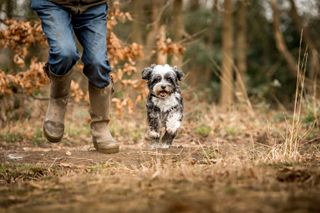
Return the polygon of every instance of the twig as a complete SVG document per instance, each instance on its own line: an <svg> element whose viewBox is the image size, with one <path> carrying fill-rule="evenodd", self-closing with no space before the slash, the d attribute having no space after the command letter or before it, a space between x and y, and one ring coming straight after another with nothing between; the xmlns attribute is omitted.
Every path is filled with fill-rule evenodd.
<svg viewBox="0 0 320 213"><path fill-rule="evenodd" d="M191 39L195 38L208 30L208 28L205 28L200 31L191 35L188 34L188 37L185 38L177 42L180 43L184 43L190 41L191 41Z"/></svg>
<svg viewBox="0 0 320 213"><path fill-rule="evenodd" d="M8 24L4 21L6 20L0 19L0 23L1 23L7 26Z"/></svg>
<svg viewBox="0 0 320 213"><path fill-rule="evenodd" d="M52 167L58 159L60 160L64 158L62 157L59 158L55 157L53 162L52 163L48 168L49 169L53 168Z"/></svg>
<svg viewBox="0 0 320 213"><path fill-rule="evenodd" d="M183 153L184 148L182 148L179 153L175 154L159 154L161 153L157 152L158 150L158 148L156 152L144 151L140 151L143 153L149 154L150 155L165 156L177 156L181 155L182 151Z"/></svg>
<svg viewBox="0 0 320 213"><path fill-rule="evenodd" d="M304 144L309 144L315 142L319 140L320 142L320 137L315 137L317 138L314 138L304 142Z"/></svg>
<svg viewBox="0 0 320 213"><path fill-rule="evenodd" d="M47 97L39 97L33 94L31 94L31 97L36 100L45 101L47 101L51 98Z"/></svg>
<svg viewBox="0 0 320 213"><path fill-rule="evenodd" d="M197 140L197 142L200 146L200 147L202 150L204 154L207 159L207 162L211 165L213 165L209 156L205 150L203 146L199 140Z"/></svg>
<svg viewBox="0 0 320 213"><path fill-rule="evenodd" d="M73 159L82 160L89 161L93 161L93 159L83 158L72 157L68 156L68 158Z"/></svg>
<svg viewBox="0 0 320 213"><path fill-rule="evenodd" d="M170 5L172 1L173 0L170 0L166 2L166 3L161 9L157 17L154 22L151 23L151 25L156 25L154 24L159 23L162 16L164 12Z"/></svg>

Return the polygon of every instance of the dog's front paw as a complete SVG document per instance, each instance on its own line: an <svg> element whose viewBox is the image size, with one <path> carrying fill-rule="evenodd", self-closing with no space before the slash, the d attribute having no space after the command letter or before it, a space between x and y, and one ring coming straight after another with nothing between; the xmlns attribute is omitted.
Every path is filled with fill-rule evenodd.
<svg viewBox="0 0 320 213"><path fill-rule="evenodd" d="M160 133L153 130L150 130L148 133L148 137L151 139L160 139Z"/></svg>
<svg viewBox="0 0 320 213"><path fill-rule="evenodd" d="M153 130L150 130L148 133L148 139L150 142L151 147L155 147L159 146L160 140L160 133L157 132Z"/></svg>
<svg viewBox="0 0 320 213"><path fill-rule="evenodd" d="M170 145L165 143L161 143L157 142L158 143L151 143L150 146L151 149L167 149L171 146Z"/></svg>
<svg viewBox="0 0 320 213"><path fill-rule="evenodd" d="M150 145L150 149L157 149L161 148L161 144L159 143L152 143L151 141Z"/></svg>

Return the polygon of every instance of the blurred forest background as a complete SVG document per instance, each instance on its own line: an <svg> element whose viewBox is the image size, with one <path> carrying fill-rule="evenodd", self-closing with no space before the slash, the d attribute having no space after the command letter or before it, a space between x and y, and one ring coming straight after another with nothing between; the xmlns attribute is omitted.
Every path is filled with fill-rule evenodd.
<svg viewBox="0 0 320 213"><path fill-rule="evenodd" d="M187 98L218 104L224 107L237 103L249 106L257 106L292 109L295 100L296 86L305 73L304 96L316 107L319 90L317 83L319 69L320 27L320 18L319 14L320 2L315 0L197 0L155 0L149 1L133 0L116 1L116 7L120 10L109 15L109 57L114 67L116 80L122 80L123 90L119 90L114 101L119 109L128 105L130 111L146 94L140 80L140 70L152 63L167 63L180 66L186 75L183 85L187 92ZM0 0L0 47L0 101L2 100L0 120L4 121L13 108L18 108L16 96L12 102L12 94L25 94L27 90L34 97L41 92L42 85L48 82L41 73L41 63L46 62L47 52L46 41L42 37L38 17L31 9L29 0ZM72 87L74 91L82 88L84 92L74 94L77 100L85 98L86 83L78 77ZM125 88L133 88L137 90L128 90L134 97L127 95ZM20 74L27 70L33 73L36 69L38 74ZM110 11L114 6L114 2L110 1ZM81 63L76 67L81 71Z"/></svg>
<svg viewBox="0 0 320 213"><path fill-rule="evenodd" d="M108 23L108 56L114 72L115 90L112 105L114 109L110 122L110 132L121 145L121 152L111 155L100 154L93 150L89 124L87 82L82 72L82 62L76 64L71 87L72 98L69 102L63 141L57 144L49 144L42 135L42 124L48 103L49 81L42 68L47 59L48 48L38 17L30 8L30 0L0 0L0 210L11 212L39 212L91 212L96 210L106 212L271 212L320 212L320 167L319 88L317 83L319 78L320 24L320 1L315 0L110 0ZM180 66L186 75L180 85L185 102L183 123L172 146L167 149L151 149L145 137L147 131L145 101L147 93L146 82L141 79L141 70L153 63L167 63Z"/></svg>

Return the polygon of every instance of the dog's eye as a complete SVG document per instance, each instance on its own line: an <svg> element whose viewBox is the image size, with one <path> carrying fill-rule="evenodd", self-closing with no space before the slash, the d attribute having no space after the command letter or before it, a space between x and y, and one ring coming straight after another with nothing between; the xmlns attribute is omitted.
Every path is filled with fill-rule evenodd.
<svg viewBox="0 0 320 213"><path fill-rule="evenodd" d="M173 83L173 79L171 77L167 77L165 78L168 82Z"/></svg>
<svg viewBox="0 0 320 213"><path fill-rule="evenodd" d="M157 76L152 79L152 83L155 83L161 81L161 76Z"/></svg>

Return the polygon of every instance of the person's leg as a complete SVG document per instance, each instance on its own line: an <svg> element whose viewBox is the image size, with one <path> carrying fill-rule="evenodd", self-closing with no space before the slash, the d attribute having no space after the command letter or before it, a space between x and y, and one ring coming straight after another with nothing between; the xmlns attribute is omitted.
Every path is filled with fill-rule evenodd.
<svg viewBox="0 0 320 213"><path fill-rule="evenodd" d="M89 83L90 114L91 116L91 131L93 143L97 151L104 153L115 153L119 151L119 145L112 137L108 128L109 118L109 113L111 106L112 84L109 75L111 69L107 59L106 28L107 4L102 4L89 9L82 14L74 17L74 29L77 37L84 49L82 60L84 64L84 74L88 77Z"/></svg>
<svg viewBox="0 0 320 213"><path fill-rule="evenodd" d="M83 47L83 53L82 60L84 64L84 74L88 77L89 83L99 88L103 88L108 86L110 82L109 74L111 70L107 57L107 50L106 35L107 33L106 24L108 7L107 4L103 4L90 8L82 14L75 16L73 20L75 33L79 41Z"/></svg>
<svg viewBox="0 0 320 213"><path fill-rule="evenodd" d="M46 115L43 127L44 134L50 142L58 142L62 139L64 131L64 120L67 102L68 100L71 80L69 71L79 58L79 55L76 48L76 44L74 40L73 31L71 23L71 15L61 7L47 0L32 0L31 6L38 14L41 20L43 30L47 38L49 46L49 57L47 65L45 67L45 71L50 79L51 80L50 91L50 98Z"/></svg>
<svg viewBox="0 0 320 213"><path fill-rule="evenodd" d="M46 35L49 46L49 52L48 63L53 74L60 76L67 74L80 57L76 47L76 43L74 38L72 22L72 17L70 13L65 9L63 7L51 2L48 0L32 0L31 5L32 9L37 12L38 16L40 17L43 31Z"/></svg>

